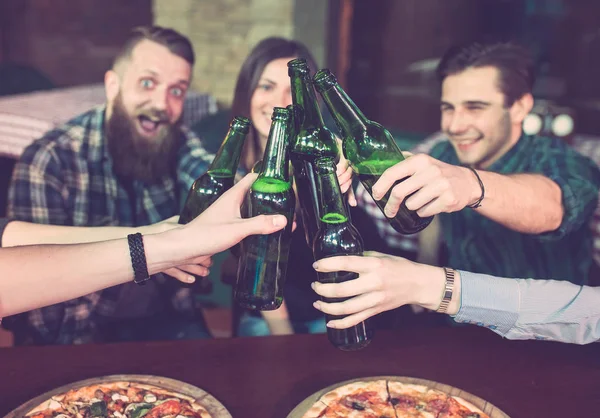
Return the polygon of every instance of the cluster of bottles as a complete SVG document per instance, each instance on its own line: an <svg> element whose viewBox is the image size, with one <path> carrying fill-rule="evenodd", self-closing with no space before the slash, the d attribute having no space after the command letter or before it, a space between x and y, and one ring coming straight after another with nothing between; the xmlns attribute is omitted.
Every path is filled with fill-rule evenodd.
<svg viewBox="0 0 600 418"><path fill-rule="evenodd" d="M336 165L339 160L338 142L330 130L325 127L314 89L321 95L342 136L342 151L358 178L370 194L373 185L387 168L403 160L403 156L392 136L383 126L366 118L337 82L335 76L328 70L319 70L312 79L305 59L294 59L288 63L293 104L285 108L274 107L269 135L263 158L253 169L259 175L250 190L242 209L242 216L251 217L263 214L284 214L288 220L286 227L274 234L250 236L243 240L238 248L240 259L234 294L235 302L244 307L256 310L275 310L282 304L296 198L292 185L289 167L291 162L307 244L312 248L315 260L342 255L362 255L363 243L360 234L352 224L336 175ZM240 116L233 118L228 132L214 160L206 173L195 182L190 191L180 218L180 223L186 223L200 214L221 195L232 186L250 121ZM368 320L347 329L328 329L328 336L333 345L343 350L357 350L369 344L373 336L373 330ZM394 230L404 234L411 234L423 230L433 218L421 218L413 211L408 210L403 203L396 216L388 219ZM358 278L356 273L341 271L330 273L318 273L318 281L325 283L338 283ZM383 212L390 192L376 203ZM342 300L334 299L325 302L338 302ZM339 318L327 316L327 320Z"/></svg>

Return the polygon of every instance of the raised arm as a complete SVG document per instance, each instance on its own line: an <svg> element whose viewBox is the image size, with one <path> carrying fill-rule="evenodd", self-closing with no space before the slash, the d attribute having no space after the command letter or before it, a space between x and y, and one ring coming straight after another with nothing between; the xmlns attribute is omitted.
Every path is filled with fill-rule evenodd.
<svg viewBox="0 0 600 418"><path fill-rule="evenodd" d="M500 278L461 271L461 307L454 319L458 322L475 324L489 328L500 335L509 339L536 339L581 344L586 344L600 340L600 288L576 285L567 281Z"/></svg>
<svg viewBox="0 0 600 418"><path fill-rule="evenodd" d="M3 273L0 279L0 316L7 316L78 297L108 287L132 280L133 274L127 241L122 239L114 241L88 244L63 245L27 246L0 249L0 269ZM155 235L147 235L143 238L149 274L164 271L174 266L188 266L194 264L199 257L203 258L227 249L248 235L272 233L285 226L285 216L262 216L242 220L239 209L242 201L255 176L250 174L226 193L201 215L189 224ZM5 238L16 232L9 224L5 232ZM207 275L208 270L204 267L198 267L197 274Z"/></svg>
<svg viewBox="0 0 600 418"><path fill-rule="evenodd" d="M486 327L509 339L540 339L582 344L600 340L600 288L580 286L564 281L499 278L486 275L458 271L455 277L454 291L447 313L454 316L457 322L474 324ZM337 284L314 283L313 288L319 295L330 298L351 298L341 303L316 302L315 308L332 315L345 315L343 319L332 321L326 325L335 328L347 328L383 311L393 309L406 304L417 304L435 311L440 305L445 285L445 276L442 268L415 263L405 259L372 252L363 257L336 257L320 260L315 263L317 271L351 271L359 273L359 279Z"/></svg>
<svg viewBox="0 0 600 418"><path fill-rule="evenodd" d="M70 244L95 242L123 238L132 233L139 232L145 235L164 232L177 227L178 216L175 216L164 221L152 225L140 227L120 227L116 226L96 227L73 227L54 225L33 224L28 222L17 221L13 221L8 224L6 228L7 232L2 236L1 247L10 247L27 245L54 244Z"/></svg>
<svg viewBox="0 0 600 418"><path fill-rule="evenodd" d="M569 149L562 148L540 157L546 159L540 163L540 172L505 175L476 169L485 190L485 195L477 212L513 230L524 233L537 234L559 231L557 235L563 235L587 222L596 205L600 180L600 174L592 162ZM373 188L374 197L381 198L398 179L408 178L393 188L386 209L387 216L394 216L401 202L408 196L406 206L424 217L444 212L455 212L474 204L482 195L482 188L474 172L468 168L445 163L427 155L421 154L407 159L386 170Z"/></svg>

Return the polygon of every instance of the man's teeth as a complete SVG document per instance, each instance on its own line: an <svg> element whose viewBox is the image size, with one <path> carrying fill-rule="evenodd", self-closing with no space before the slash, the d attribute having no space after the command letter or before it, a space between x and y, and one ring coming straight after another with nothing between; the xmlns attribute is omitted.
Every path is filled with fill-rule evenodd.
<svg viewBox="0 0 600 418"><path fill-rule="evenodd" d="M141 118L140 120L143 128L149 130L153 130L157 128L158 124L158 123L149 119L143 118Z"/></svg>

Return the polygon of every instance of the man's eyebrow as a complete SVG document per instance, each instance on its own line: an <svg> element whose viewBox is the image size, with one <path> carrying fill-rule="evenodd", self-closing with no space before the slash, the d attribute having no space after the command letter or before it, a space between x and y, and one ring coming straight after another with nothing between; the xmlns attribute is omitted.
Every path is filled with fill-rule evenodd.
<svg viewBox="0 0 600 418"><path fill-rule="evenodd" d="M463 103L470 106L477 106L486 107L491 105L491 103L489 102L478 100L468 100Z"/></svg>
<svg viewBox="0 0 600 418"><path fill-rule="evenodd" d="M141 71L143 72L141 73L148 73L156 77L160 77L160 75L157 71L150 69L145 69ZM191 83L187 80L185 79L181 79L177 81L173 84L182 84L186 86L187 88L190 84Z"/></svg>
<svg viewBox="0 0 600 418"><path fill-rule="evenodd" d="M142 72L149 73L152 75L157 76L159 75L158 72L155 71L151 69L146 69L142 70Z"/></svg>

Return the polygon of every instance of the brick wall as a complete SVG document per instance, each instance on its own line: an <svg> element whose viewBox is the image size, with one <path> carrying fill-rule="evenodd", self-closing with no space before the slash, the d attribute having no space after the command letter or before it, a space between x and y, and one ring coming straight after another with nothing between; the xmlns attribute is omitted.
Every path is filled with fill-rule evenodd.
<svg viewBox="0 0 600 418"><path fill-rule="evenodd" d="M174 28L189 37L193 43L197 57L194 73L193 87L197 90L213 94L218 100L220 104L225 106L231 103L235 83L241 64L254 45L264 38L270 36L280 36L297 39L305 42L318 57L319 62L323 62L325 33L324 18L326 11L327 1L318 0L188 0L153 0L153 12L155 24ZM310 12L314 18L306 18ZM312 9L307 8L309 2Z"/></svg>

